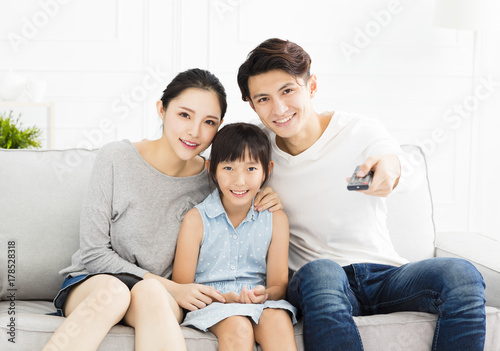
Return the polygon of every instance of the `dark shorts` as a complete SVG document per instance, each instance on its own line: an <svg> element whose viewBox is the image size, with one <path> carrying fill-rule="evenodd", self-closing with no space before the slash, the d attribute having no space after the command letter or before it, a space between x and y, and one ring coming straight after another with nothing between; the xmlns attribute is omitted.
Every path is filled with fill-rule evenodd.
<svg viewBox="0 0 500 351"><path fill-rule="evenodd" d="M93 273L91 274L86 274L80 275L73 277L70 275L67 276L63 282L61 289L54 299L54 305L57 311L56 315L60 316L64 316L63 309L65 303L69 293L75 287L89 278L96 275L103 274L114 276L122 282L131 290L134 285L140 281L144 279L138 276L128 273Z"/></svg>

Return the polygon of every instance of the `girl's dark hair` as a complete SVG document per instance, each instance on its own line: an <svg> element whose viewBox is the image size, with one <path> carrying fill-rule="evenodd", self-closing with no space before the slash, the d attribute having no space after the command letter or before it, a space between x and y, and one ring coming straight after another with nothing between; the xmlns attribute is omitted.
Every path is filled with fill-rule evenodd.
<svg viewBox="0 0 500 351"><path fill-rule="evenodd" d="M248 54L246 61L239 68L237 79L242 96L243 101L251 101L248 85L248 81L250 77L274 70L281 70L289 74L295 78L303 78L306 82L310 75L311 58L307 52L299 45L291 41L272 38L263 42Z"/></svg>
<svg viewBox="0 0 500 351"><path fill-rule="evenodd" d="M252 159L261 163L265 174L265 178L261 186L266 183L269 177L269 164L271 160L271 146L268 138L264 131L255 125L247 123L232 123L221 128L214 138L212 143L210 156L209 177L210 181L220 190L216 178L216 171L219 163L227 161L231 162L244 159L247 150Z"/></svg>
<svg viewBox="0 0 500 351"><path fill-rule="evenodd" d="M196 88L215 92L218 98L221 111L221 120L226 113L227 107L226 93L223 86L217 77L208 71L196 68L194 69L190 69L180 73L171 81L163 92L161 100L165 111L168 107L169 103L174 99L181 95L184 91L190 88Z"/></svg>

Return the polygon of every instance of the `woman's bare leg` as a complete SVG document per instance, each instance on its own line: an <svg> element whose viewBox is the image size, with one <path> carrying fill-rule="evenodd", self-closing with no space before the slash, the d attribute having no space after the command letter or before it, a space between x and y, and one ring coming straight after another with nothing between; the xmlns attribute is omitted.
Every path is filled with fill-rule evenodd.
<svg viewBox="0 0 500 351"><path fill-rule="evenodd" d="M42 351L54 351L71 350L75 351L96 350L110 329L123 318L129 306L130 300L130 292L127 286L118 279L112 276L103 274L91 277L73 289L69 294L64 307L64 311L67 318L59 327L44 347Z"/></svg>
<svg viewBox="0 0 500 351"><path fill-rule="evenodd" d="M126 314L124 320L127 324L135 328L135 348L137 351L148 350L187 350L182 332L179 323L182 318L182 310L161 283L153 279L146 279L135 284L131 291L131 300L129 309Z"/></svg>

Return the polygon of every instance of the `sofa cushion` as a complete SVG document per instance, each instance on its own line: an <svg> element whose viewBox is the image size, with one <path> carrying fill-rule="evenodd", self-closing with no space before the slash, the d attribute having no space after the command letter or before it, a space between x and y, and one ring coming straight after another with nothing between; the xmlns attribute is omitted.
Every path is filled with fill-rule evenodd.
<svg viewBox="0 0 500 351"><path fill-rule="evenodd" d="M16 289L16 299L53 299L61 285L63 278L58 275L58 271L69 265L72 254L79 248L79 217L81 204L97 151L78 149L60 151L50 150L0 150L0 193L2 197L0 204L0 252L7 253L8 243L14 244L15 256L15 273L11 275L16 281L11 281L3 268L0 272L0 299L5 299L9 292L9 288ZM7 255L3 253L0 257L0 267L7 267Z"/></svg>
<svg viewBox="0 0 500 351"><path fill-rule="evenodd" d="M389 350L422 351L430 350L437 316L431 314L415 312L400 312L390 314L365 317L354 317L363 341L364 349L368 351ZM46 343L53 333L62 322L64 318L40 314L54 309L47 301L36 301L31 302L19 301L17 306L16 349L23 350L36 350ZM117 325L112 328L98 350L117 351L134 350L134 332L132 328L121 325ZM217 339L211 332L205 333L186 327L182 328L189 350L217 351L218 347ZM500 310L488 306L486 310L487 330L485 350L497 350L500 343ZM0 350L10 350L12 345L7 340L7 335L8 316L5 312L9 305L5 301L0 303L0 334L5 336L0 339ZM303 344L302 321L294 327L298 350L304 350ZM259 346L254 350L262 350Z"/></svg>

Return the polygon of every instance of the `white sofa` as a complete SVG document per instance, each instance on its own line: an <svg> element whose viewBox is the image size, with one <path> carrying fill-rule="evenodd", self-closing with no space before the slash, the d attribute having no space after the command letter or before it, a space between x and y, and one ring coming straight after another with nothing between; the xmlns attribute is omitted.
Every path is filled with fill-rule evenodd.
<svg viewBox="0 0 500 351"><path fill-rule="evenodd" d="M63 279L56 273L69 264L71 256L79 246L79 220L80 206L97 150L0 150L0 300L0 350L40 350L64 319L46 314L54 312L52 300L59 289ZM450 256L466 258L476 265L485 278L487 302L487 330L485 350L500 350L500 248L500 243L476 233L444 233L435 238L431 197L428 184L426 167L423 155L417 146L402 146L410 155L412 167L407 170L417 185L408 193L396 192L387 199L389 210L388 225L396 248L401 255L411 260L417 260L438 256ZM436 319L435 315L416 312L401 312L390 314L355 318L366 350L430 350ZM118 325L111 329L98 350L134 350L134 328ZM189 350L217 350L217 340L213 334L183 328ZM298 349L303 350L302 326L300 322L295 328Z"/></svg>

